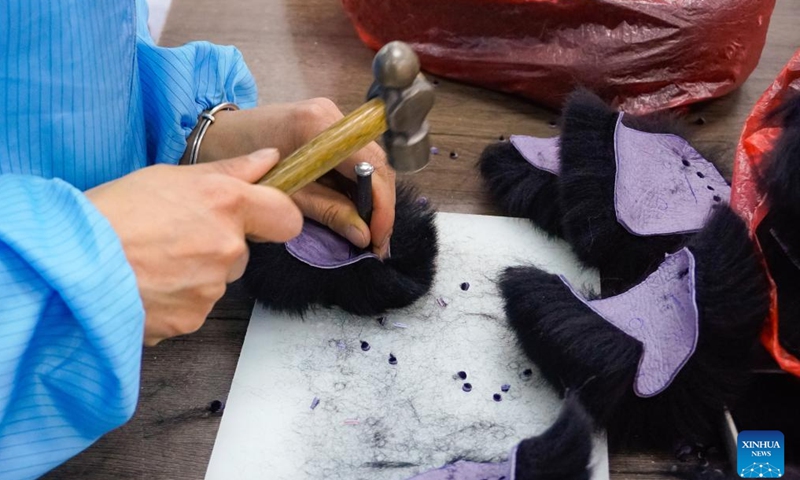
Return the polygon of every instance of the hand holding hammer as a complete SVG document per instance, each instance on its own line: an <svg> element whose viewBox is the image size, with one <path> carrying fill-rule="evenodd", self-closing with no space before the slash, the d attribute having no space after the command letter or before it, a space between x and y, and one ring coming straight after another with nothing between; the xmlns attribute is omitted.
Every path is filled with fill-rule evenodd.
<svg viewBox="0 0 800 480"><path fill-rule="evenodd" d="M368 93L368 102L333 125L282 161L257 183L274 187L291 194L325 174L351 155L383 134L389 162L398 172L417 172L428 164L430 154L428 114L434 103L433 86L421 75L418 57L408 45L401 42L391 42L383 47L376 55L373 64L374 82Z"/></svg>

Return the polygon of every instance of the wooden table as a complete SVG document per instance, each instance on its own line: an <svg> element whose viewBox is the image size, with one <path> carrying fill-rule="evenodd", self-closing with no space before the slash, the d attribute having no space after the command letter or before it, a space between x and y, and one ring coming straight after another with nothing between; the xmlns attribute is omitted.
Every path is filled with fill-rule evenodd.
<svg viewBox="0 0 800 480"><path fill-rule="evenodd" d="M253 303L234 284L199 332L144 350L140 400L135 418L50 474L47 478L77 478L198 479L203 478L221 417L204 411L208 403L228 394ZM346 113L359 105L371 80L370 65L373 53L360 43L337 0L174 0L162 37L162 45L176 45L197 39L239 46L259 85L262 103L285 102L320 96L332 98ZM411 178L441 211L481 214L497 214L483 191L474 164L482 149L500 136L515 133L549 136L555 134L548 124L557 115L514 97L439 80L436 106L431 116L433 143L442 151L425 171ZM752 106L800 44L800 3L793 0L778 0L761 63L743 87L727 97L691 109L690 120L702 116L706 124L692 127L699 142L720 147L723 156L718 165L729 181L732 173L732 157L744 120ZM612 478L667 479L671 468L685 469L691 467L677 461L671 452L630 451L612 446L611 467ZM458 160L449 159L450 150L458 153Z"/></svg>

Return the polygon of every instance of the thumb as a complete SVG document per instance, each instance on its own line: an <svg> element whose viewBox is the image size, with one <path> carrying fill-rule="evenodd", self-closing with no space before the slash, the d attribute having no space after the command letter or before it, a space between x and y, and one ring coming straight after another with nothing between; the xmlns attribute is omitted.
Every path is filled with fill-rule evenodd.
<svg viewBox="0 0 800 480"><path fill-rule="evenodd" d="M263 177L273 167L278 163L280 156L278 149L272 148L268 148L255 151L247 155L193 166L193 168L202 169L210 172L219 173L250 183L254 183Z"/></svg>

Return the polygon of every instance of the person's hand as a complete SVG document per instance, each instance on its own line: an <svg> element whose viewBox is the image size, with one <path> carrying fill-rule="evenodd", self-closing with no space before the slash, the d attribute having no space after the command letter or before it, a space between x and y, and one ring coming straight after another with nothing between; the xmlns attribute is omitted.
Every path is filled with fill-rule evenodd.
<svg viewBox="0 0 800 480"><path fill-rule="evenodd" d="M119 237L126 256L134 271L146 314L144 344L153 345L166 338L196 331L202 324L215 303L225 292L227 284L242 276L249 256L246 240L284 242L298 235L302 227L302 214L289 197L276 189L252 184L268 172L279 160L278 150L268 149L237 158L195 166L173 166L159 165L145 168L114 181L101 185L86 192L87 197L109 221Z"/></svg>
<svg viewBox="0 0 800 480"><path fill-rule="evenodd" d="M309 141L343 116L334 103L326 99L315 99L295 103L268 105L248 110L219 112L216 116L217 120L204 137L198 162L208 162L240 155L260 148L271 147L279 149L282 159ZM355 180L354 168L357 163L367 161L375 167L373 178L373 213L369 228L361 219L353 203L329 182L322 180L309 185L292 196L305 216L326 225L358 247L365 248L372 246L373 251L383 258L387 256L389 249L389 242L394 223L395 205L395 172L388 164L385 153L374 141L337 167L336 171L350 179Z"/></svg>

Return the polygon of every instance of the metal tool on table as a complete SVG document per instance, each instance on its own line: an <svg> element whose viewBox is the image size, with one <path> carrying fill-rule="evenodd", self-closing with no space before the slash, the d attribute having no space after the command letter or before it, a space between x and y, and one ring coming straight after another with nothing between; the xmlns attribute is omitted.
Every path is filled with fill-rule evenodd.
<svg viewBox="0 0 800 480"><path fill-rule="evenodd" d="M434 103L433 87L420 73L419 58L407 44L400 42L391 42L384 46L375 56L372 67L375 80L369 91L366 103L334 124L308 143L284 159L257 183L274 187L291 194L320 177L382 134L389 161L392 167L400 172L417 172L428 164L430 155L429 126L426 118Z"/></svg>

